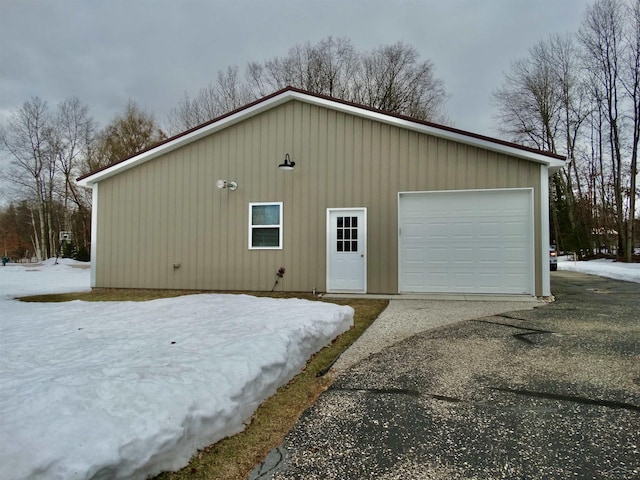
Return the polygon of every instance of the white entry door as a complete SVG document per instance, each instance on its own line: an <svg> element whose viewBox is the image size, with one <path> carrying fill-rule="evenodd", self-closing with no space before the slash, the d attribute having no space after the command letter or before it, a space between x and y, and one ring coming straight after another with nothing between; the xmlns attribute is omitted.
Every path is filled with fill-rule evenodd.
<svg viewBox="0 0 640 480"><path fill-rule="evenodd" d="M366 293L366 208L354 208L352 209L327 209L327 292L351 292Z"/></svg>

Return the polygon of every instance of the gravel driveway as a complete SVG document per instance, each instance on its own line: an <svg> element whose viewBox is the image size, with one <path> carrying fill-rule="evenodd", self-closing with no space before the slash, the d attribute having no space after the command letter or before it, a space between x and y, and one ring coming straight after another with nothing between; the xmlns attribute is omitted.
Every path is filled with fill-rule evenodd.
<svg viewBox="0 0 640 480"><path fill-rule="evenodd" d="M640 284L560 271L552 273L552 289L557 301L534 308L464 320L411 336L345 368L313 407L306 411L285 440L250 477L254 479L568 479L640 479Z"/></svg>

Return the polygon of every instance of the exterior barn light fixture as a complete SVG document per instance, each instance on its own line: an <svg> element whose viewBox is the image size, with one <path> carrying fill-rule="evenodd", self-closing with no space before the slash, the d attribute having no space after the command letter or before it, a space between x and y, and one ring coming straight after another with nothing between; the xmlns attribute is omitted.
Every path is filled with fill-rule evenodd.
<svg viewBox="0 0 640 480"><path fill-rule="evenodd" d="M293 170L295 165L295 162L290 160L289 154L287 152L285 155L284 163L279 164L278 167L281 170Z"/></svg>
<svg viewBox="0 0 640 480"><path fill-rule="evenodd" d="M234 191L238 188L238 184L234 181L228 182L225 180L219 179L216 183L217 188L219 189L223 189L227 188L232 191Z"/></svg>

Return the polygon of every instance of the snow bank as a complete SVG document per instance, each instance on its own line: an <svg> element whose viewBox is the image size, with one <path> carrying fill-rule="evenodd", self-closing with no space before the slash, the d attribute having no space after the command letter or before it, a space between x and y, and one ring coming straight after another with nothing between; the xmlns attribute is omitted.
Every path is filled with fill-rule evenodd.
<svg viewBox="0 0 640 480"><path fill-rule="evenodd" d="M29 295L90 291L90 264L86 262L80 262L70 259L58 259L58 265L55 258L38 264L25 264L9 263L4 267L0 267L0 300L10 298Z"/></svg>
<svg viewBox="0 0 640 480"><path fill-rule="evenodd" d="M586 261L576 261L570 260L566 257L560 257L558 263L558 269L569 271L573 271L627 281L640 283L640 264L634 263L630 263L616 262L612 260L605 259L601 259Z"/></svg>
<svg viewBox="0 0 640 480"><path fill-rule="evenodd" d="M63 265L0 268L1 345L0 372L0 458L4 478L61 479L144 478L157 472L182 468L196 450L241 430L258 405L303 368L308 358L353 324L353 311L350 307L293 299L286 300L234 295L197 295L144 302L75 302L52 304L28 304L9 299L15 295L62 291L78 287L88 289L88 271Z"/></svg>

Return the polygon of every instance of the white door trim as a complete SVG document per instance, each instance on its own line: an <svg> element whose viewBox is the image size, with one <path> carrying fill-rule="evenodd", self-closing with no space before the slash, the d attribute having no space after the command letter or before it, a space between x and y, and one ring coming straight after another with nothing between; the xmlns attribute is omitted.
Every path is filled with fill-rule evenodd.
<svg viewBox="0 0 640 480"><path fill-rule="evenodd" d="M326 221L326 291L330 293L367 293L367 207L349 207L347 208L327 208ZM362 213L363 217L362 225L359 226L358 253L363 260L361 273L362 277L362 289L340 289L332 287L332 278L331 257L334 247L331 235L332 231L331 222L332 213L346 212Z"/></svg>

